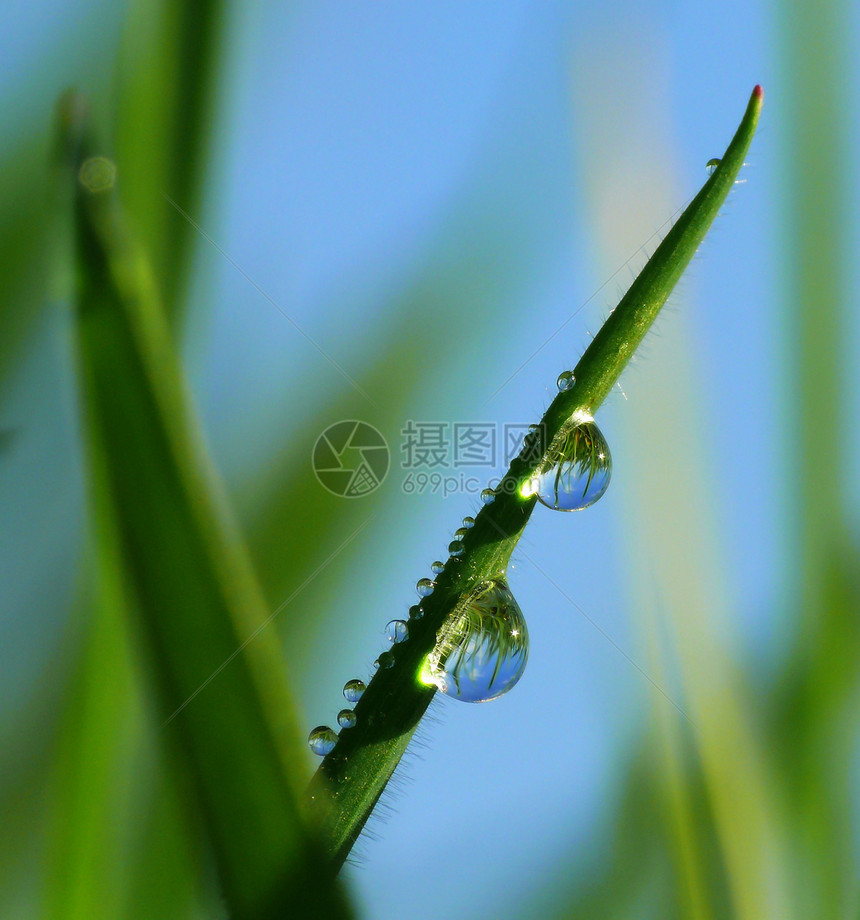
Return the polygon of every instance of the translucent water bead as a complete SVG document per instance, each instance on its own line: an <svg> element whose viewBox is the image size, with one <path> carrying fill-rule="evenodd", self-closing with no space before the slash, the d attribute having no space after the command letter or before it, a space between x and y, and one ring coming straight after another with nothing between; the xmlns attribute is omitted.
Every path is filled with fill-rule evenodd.
<svg viewBox="0 0 860 920"><path fill-rule="evenodd" d="M390 642L395 643L399 643L405 641L408 637L409 632L407 623L402 620L396 619L388 622L386 626L386 635Z"/></svg>
<svg viewBox="0 0 860 920"><path fill-rule="evenodd" d="M560 392L564 392L572 388L575 382L575 378L573 372L568 370L561 373L557 379L557 387Z"/></svg>
<svg viewBox="0 0 860 920"><path fill-rule="evenodd" d="M338 714L337 720L340 727L343 728L351 728L355 726L357 722L357 717L353 710L349 709L343 709Z"/></svg>
<svg viewBox="0 0 860 920"><path fill-rule="evenodd" d="M452 698L468 702L483 702L498 698L516 684L525 669L528 656L528 632L524 617L506 582L500 579L484 582L468 594L462 603L456 608L437 634L436 646L427 658L421 678Z"/></svg>
<svg viewBox="0 0 860 920"><path fill-rule="evenodd" d="M422 597L428 597L433 591L435 584L430 578L423 578L418 580L416 587L418 595Z"/></svg>
<svg viewBox="0 0 860 920"><path fill-rule="evenodd" d="M442 561L438 560L431 563L431 571L435 574L440 574L444 569L445 565Z"/></svg>
<svg viewBox="0 0 860 920"><path fill-rule="evenodd" d="M543 504L555 510L566 511L581 510L593 504L605 493L611 477L612 463L610 450L604 436L593 421L589 420L580 423L561 435L558 444L553 444L529 486L529 492L536 495Z"/></svg>
<svg viewBox="0 0 860 920"><path fill-rule="evenodd" d="M366 689L365 683L359 679L351 679L344 684L343 691L343 695L347 701L354 703L360 699Z"/></svg>
<svg viewBox="0 0 860 920"><path fill-rule="evenodd" d="M313 753L321 756L325 756L333 750L337 742L338 735L334 730L327 726L318 726L309 733L308 740L309 747Z"/></svg>
<svg viewBox="0 0 860 920"><path fill-rule="evenodd" d="M375 665L378 669L383 670L390 668L394 665L394 655L390 652L383 652L378 657L375 663Z"/></svg>

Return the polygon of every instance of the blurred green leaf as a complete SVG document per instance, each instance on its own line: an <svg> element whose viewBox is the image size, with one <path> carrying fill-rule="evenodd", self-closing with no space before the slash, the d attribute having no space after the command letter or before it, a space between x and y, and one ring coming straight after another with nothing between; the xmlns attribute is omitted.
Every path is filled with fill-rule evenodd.
<svg viewBox="0 0 860 920"><path fill-rule="evenodd" d="M148 639L156 683L171 719L163 733L183 749L215 854L224 893L235 917L343 916L346 908L326 866L301 822L296 795L303 785L301 744L284 682L283 663L273 634L264 630L266 613L244 553L196 437L180 370L161 311L156 285L144 255L127 228L111 179L112 164L94 158L77 100L67 100L63 112L69 134L82 136L74 168L78 346L82 394L87 424L90 490L94 499L102 579L117 584L116 596L135 613Z"/></svg>
<svg viewBox="0 0 860 920"><path fill-rule="evenodd" d="M224 4L218 0L138 0L131 5L118 59L119 89L116 113L116 157L123 174L124 204L133 221L158 281L168 317L181 317L184 290L195 233L186 220L166 201L165 194L193 213L199 213L214 117L218 70L223 61L222 37L225 14Z"/></svg>
<svg viewBox="0 0 860 920"><path fill-rule="evenodd" d="M856 717L860 668L860 552L849 525L845 459L850 453L848 426L849 358L846 348L855 309L849 293L854 259L847 240L855 209L847 192L853 173L846 102L854 88L850 77L852 8L844 2L816 5L808 0L789 0L781 5L782 51L787 117L782 146L786 156L783 225L784 288L790 311L790 379L793 503L798 564L796 582L790 586L799 625L796 650L772 712L792 806L795 894L799 916L847 916L856 900L855 815L845 804L856 796Z"/></svg>

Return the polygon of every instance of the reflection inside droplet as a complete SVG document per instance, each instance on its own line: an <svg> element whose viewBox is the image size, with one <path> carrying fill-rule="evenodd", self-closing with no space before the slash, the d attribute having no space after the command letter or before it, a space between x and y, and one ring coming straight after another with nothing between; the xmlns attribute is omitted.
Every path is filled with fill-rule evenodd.
<svg viewBox="0 0 860 920"><path fill-rule="evenodd" d="M351 679L345 683L343 690L343 694L346 700L353 703L358 701L361 697L366 689L365 683L359 679Z"/></svg>
<svg viewBox="0 0 860 920"><path fill-rule="evenodd" d="M601 431L593 421L588 419L563 430L555 440L531 481L521 491L524 495L535 494L543 504L555 510L568 511L581 510L593 504L606 492L611 476L612 461L609 447Z"/></svg>
<svg viewBox="0 0 860 920"><path fill-rule="evenodd" d="M471 592L463 603L455 609L437 634L436 646L426 660L421 680L436 687L443 693L455 699L468 702L483 702L498 698L516 684L525 669L528 656L528 630L521 610L505 580L485 581Z"/></svg>
<svg viewBox="0 0 860 920"><path fill-rule="evenodd" d="M386 626L386 634L389 641L396 644L405 641L408 637L408 626L406 622L402 620L396 619L388 622Z"/></svg>
<svg viewBox="0 0 860 920"><path fill-rule="evenodd" d="M313 753L321 756L325 756L333 750L337 742L337 733L327 726L318 726L309 733L308 740L309 747Z"/></svg>

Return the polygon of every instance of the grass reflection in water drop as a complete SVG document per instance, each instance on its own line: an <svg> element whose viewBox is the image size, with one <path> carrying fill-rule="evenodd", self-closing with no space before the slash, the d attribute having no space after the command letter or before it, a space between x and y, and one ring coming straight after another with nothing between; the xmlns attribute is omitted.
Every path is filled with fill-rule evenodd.
<svg viewBox="0 0 860 920"><path fill-rule="evenodd" d="M551 447L528 488L528 494L536 494L541 503L554 510L567 511L581 510L595 503L605 493L611 477L612 461L608 443L600 430L592 420L585 420L562 432Z"/></svg>
<svg viewBox="0 0 860 920"><path fill-rule="evenodd" d="M528 631L524 617L506 582L501 579L482 583L468 595L465 601L456 608L438 633L436 646L427 659L422 677L425 683L433 684L444 694L464 702L483 702L498 698L512 688L522 676L528 657Z"/></svg>

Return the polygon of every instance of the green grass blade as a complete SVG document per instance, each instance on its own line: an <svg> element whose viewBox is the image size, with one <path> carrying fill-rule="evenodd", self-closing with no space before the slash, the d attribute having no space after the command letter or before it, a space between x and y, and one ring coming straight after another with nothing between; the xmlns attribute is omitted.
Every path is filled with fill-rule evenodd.
<svg viewBox="0 0 860 920"><path fill-rule="evenodd" d="M438 578L434 592L424 602L425 617L415 623L408 641L396 646L395 666L378 672L355 709L359 724L343 734L334 750L323 761L311 787L324 842L336 865L342 864L401 757L434 692L418 679L425 659L434 647L437 632L464 593L480 580L501 576L534 506L535 498L523 496L520 488L533 477L537 461L517 457L499 486L495 500L483 508L464 541L464 554L458 566L448 566ZM594 412L604 400L700 244L740 171L757 123L763 99L762 89L756 86L739 127L717 168L678 220L583 355L575 370L576 383L572 388L557 395L542 419L543 452L577 411ZM328 802L324 790L336 788L337 798Z"/></svg>
<svg viewBox="0 0 860 920"><path fill-rule="evenodd" d="M164 306L169 318L181 314L185 279L195 231L165 199L165 194L193 213L198 213L214 112L218 64L222 58L224 4L219 0L145 0L132 4L119 57L119 89L116 116L116 155L124 173L124 204L133 219L158 281Z"/></svg>
<svg viewBox="0 0 860 920"><path fill-rule="evenodd" d="M155 284L143 252L129 233L114 187L93 192L80 181L75 182L75 253L77 346L89 461L89 479L105 577L115 580L148 641L153 678L164 702L164 717L182 708L162 731L166 743L176 743L188 767L212 845L224 893L234 918L345 916L346 908L329 870L301 821L298 796L303 754L284 681L283 664L274 634L263 629L267 615L239 537L233 530L205 456L194 435L192 415ZM91 153L78 108L67 101L64 115L68 133L80 139L72 164L75 174Z"/></svg>

